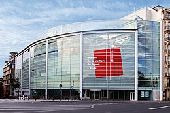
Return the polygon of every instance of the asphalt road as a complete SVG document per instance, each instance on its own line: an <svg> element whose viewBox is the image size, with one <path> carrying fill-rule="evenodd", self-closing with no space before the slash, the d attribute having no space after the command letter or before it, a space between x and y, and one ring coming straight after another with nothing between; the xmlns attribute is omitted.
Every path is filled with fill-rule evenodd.
<svg viewBox="0 0 170 113"><path fill-rule="evenodd" d="M0 113L170 113L170 102L123 102L105 101L87 101L69 102L26 102L10 102L2 101L4 102L0 102Z"/></svg>

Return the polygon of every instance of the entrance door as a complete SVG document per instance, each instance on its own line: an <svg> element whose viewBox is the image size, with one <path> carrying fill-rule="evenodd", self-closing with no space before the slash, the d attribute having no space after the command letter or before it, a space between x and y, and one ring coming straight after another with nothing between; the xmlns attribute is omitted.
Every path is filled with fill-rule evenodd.
<svg viewBox="0 0 170 113"><path fill-rule="evenodd" d="M135 100L135 92L130 92L130 100L133 101Z"/></svg>
<svg viewBox="0 0 170 113"><path fill-rule="evenodd" d="M91 89L90 92L90 99L95 99L93 100L97 99L101 99L101 89Z"/></svg>
<svg viewBox="0 0 170 113"><path fill-rule="evenodd" d="M96 99L100 99L101 98L100 95L101 91L94 91L93 94L93 99L95 100Z"/></svg>

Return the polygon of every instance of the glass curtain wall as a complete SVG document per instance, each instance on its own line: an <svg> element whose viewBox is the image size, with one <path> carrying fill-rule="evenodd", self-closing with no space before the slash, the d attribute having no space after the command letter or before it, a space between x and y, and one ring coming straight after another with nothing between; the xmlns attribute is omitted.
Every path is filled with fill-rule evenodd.
<svg viewBox="0 0 170 113"><path fill-rule="evenodd" d="M21 79L22 65L22 55L18 55L16 58L15 65L15 78L18 78L21 85Z"/></svg>
<svg viewBox="0 0 170 113"><path fill-rule="evenodd" d="M37 98L45 98L45 94L46 82L46 42L42 42L32 47L30 51L31 52L30 65L30 80L31 96L37 96Z"/></svg>
<svg viewBox="0 0 170 113"><path fill-rule="evenodd" d="M15 64L15 78L18 80L20 84L20 89L22 86L22 82L21 84L22 78L22 73L21 75L22 71L22 54L20 54L16 57L15 61L16 59ZM17 89L15 89L15 94L18 98L19 95L21 95L21 90Z"/></svg>
<svg viewBox="0 0 170 113"><path fill-rule="evenodd" d="M60 37L57 39L49 40L48 45L48 98L60 98L61 95L63 99L72 98L78 98L79 80L79 73L80 75L79 68L79 58L80 60L79 51L79 35L74 35L76 36Z"/></svg>
<svg viewBox="0 0 170 113"><path fill-rule="evenodd" d="M84 97L97 98L117 98L112 95L117 95L113 90L134 90L134 86L135 68L135 58L134 54L135 50L135 43L134 41L135 37L135 33L133 32L124 32L117 33L119 32L112 32L114 33L108 32L110 33L100 33L84 34L83 37L83 88L84 90L83 94ZM125 92L123 96L126 96Z"/></svg>
<svg viewBox="0 0 170 113"><path fill-rule="evenodd" d="M29 50L25 50L27 51L24 51L23 55L22 70L22 95L28 95L29 83Z"/></svg>
<svg viewBox="0 0 170 113"><path fill-rule="evenodd" d="M138 85L140 90L139 93L139 100L146 100L159 99L160 73L160 26L159 22L143 21L139 21L138 24Z"/></svg>
<svg viewBox="0 0 170 113"><path fill-rule="evenodd" d="M59 71L58 67L62 66L61 65L59 61L58 63L58 48L57 39L53 39L55 40L49 40L48 43L48 98L51 98L57 95L60 95L58 94L60 93L53 89L58 89L60 84L61 79L61 71ZM60 75L60 76L56 76L59 75Z"/></svg>

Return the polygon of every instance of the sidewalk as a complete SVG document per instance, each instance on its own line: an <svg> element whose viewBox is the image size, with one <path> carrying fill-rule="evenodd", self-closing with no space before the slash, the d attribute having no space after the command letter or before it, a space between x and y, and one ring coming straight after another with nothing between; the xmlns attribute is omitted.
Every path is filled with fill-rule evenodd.
<svg viewBox="0 0 170 113"><path fill-rule="evenodd" d="M14 102L35 102L38 101L37 102L41 100L36 100L36 101L34 99L24 100L12 99L0 99L0 103L7 103L11 102L9 103Z"/></svg>
<svg viewBox="0 0 170 113"><path fill-rule="evenodd" d="M122 102L125 103L153 103L151 102L156 103L169 103L170 101L120 101L106 100L59 100L61 99L51 100L38 99L37 98L35 102L35 100L35 99L28 99L30 100L26 99L25 100L11 99L0 99L0 103L10 103L15 102L13 103L18 102L33 102L31 103L36 102L78 102L89 103L94 103L99 102L103 103L107 102L122 103Z"/></svg>
<svg viewBox="0 0 170 113"><path fill-rule="evenodd" d="M58 99L54 100L50 100L38 99L34 100L36 99L28 99L30 100L26 99L25 100L21 99L23 100L13 99L0 99L0 103L4 103L13 102L58 102L62 101L63 102L67 102L71 101L69 102L74 101L74 102L77 101L81 101L79 100L58 100L60 99L56 100Z"/></svg>

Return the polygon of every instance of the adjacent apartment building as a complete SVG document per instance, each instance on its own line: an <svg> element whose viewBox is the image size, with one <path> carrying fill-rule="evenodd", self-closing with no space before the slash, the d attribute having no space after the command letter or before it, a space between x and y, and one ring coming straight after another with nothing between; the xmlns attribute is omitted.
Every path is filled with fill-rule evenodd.
<svg viewBox="0 0 170 113"><path fill-rule="evenodd" d="M132 13L118 20L98 21L92 21L81 23L77 23L66 25L57 26L49 30L46 36L39 40L33 42L16 55L16 60L15 77L19 79L21 86L20 92L24 95L32 97L36 95L40 98L51 99L49 98L76 99L100 99L123 100L170 100L170 80L169 61L170 51L169 47L170 25L170 9L159 6L157 7L151 8L146 7Z"/></svg>
<svg viewBox="0 0 170 113"><path fill-rule="evenodd" d="M169 47L170 43L170 8L165 8L161 6L157 6L152 8L147 8L147 7L137 11L129 15L124 17L123 19L127 19L131 20L136 18L143 20L147 20L156 21L160 23L160 57L160 91L161 96L163 100L170 100L170 45Z"/></svg>
<svg viewBox="0 0 170 113"><path fill-rule="evenodd" d="M3 68L3 98L9 98L14 96L14 89L13 84L15 80L15 55L18 53L16 52L10 52L9 59L8 61L5 61L5 64Z"/></svg>
<svg viewBox="0 0 170 113"><path fill-rule="evenodd" d="M3 78L0 78L0 98L3 98Z"/></svg>

